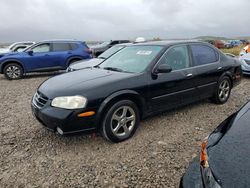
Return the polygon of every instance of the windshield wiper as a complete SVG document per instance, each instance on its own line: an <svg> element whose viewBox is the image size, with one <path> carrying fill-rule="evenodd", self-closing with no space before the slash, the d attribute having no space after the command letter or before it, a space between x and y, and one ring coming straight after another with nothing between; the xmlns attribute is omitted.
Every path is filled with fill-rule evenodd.
<svg viewBox="0 0 250 188"><path fill-rule="evenodd" d="M112 67L105 67L102 69L108 70L120 72L125 72L123 70L118 68Z"/></svg>
<svg viewBox="0 0 250 188"><path fill-rule="evenodd" d="M104 57L100 56L97 58L102 59L107 59Z"/></svg>

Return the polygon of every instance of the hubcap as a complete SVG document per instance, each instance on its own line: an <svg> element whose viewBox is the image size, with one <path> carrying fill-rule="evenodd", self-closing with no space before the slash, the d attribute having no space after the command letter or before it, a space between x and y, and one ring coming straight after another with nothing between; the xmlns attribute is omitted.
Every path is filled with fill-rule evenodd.
<svg viewBox="0 0 250 188"><path fill-rule="evenodd" d="M119 108L113 113L113 115L111 119L111 129L114 135L120 138L124 138L128 137L133 130L135 125L136 120L136 116L134 111L131 107L127 106L123 106Z"/></svg>
<svg viewBox="0 0 250 188"><path fill-rule="evenodd" d="M16 66L13 65L13 66L8 67L6 71L6 74L11 78L18 78L19 77L21 73L20 69Z"/></svg>
<svg viewBox="0 0 250 188"><path fill-rule="evenodd" d="M225 101L228 97L230 92L230 84L228 80L223 80L225 81L222 81L219 87L219 97L221 101Z"/></svg>

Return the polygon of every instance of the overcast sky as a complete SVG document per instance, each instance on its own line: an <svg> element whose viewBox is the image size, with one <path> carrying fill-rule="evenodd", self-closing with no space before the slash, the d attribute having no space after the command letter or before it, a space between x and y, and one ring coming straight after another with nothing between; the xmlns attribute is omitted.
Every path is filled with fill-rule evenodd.
<svg viewBox="0 0 250 188"><path fill-rule="evenodd" d="M90 41L117 39L133 39L139 36L150 38L158 37L163 38L189 38L199 36L210 35L231 37L236 36L250 36L250 0L1 0L0 5L0 42L9 42L27 40L32 40L37 41L47 39L58 39L62 38L83 40Z"/></svg>

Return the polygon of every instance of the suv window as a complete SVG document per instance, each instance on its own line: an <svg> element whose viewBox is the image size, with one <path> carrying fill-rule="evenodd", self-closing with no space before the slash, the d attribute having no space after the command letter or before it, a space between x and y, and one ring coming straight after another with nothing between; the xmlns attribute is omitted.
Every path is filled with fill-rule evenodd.
<svg viewBox="0 0 250 188"><path fill-rule="evenodd" d="M171 66L172 70L177 70L184 69L190 67L189 55L187 46L185 45L181 46L179 46L171 47L162 57L160 61L160 64L164 63L167 64Z"/></svg>
<svg viewBox="0 0 250 188"><path fill-rule="evenodd" d="M41 44L33 48L32 51L35 53L45 53L50 51L50 44L48 43L43 43L45 44Z"/></svg>
<svg viewBox="0 0 250 188"><path fill-rule="evenodd" d="M71 48L69 44L70 43L53 43L53 51L67 51L71 50Z"/></svg>
<svg viewBox="0 0 250 188"><path fill-rule="evenodd" d="M215 62L217 62L219 58L219 56L217 52L215 50L208 46L200 44L192 44L191 47L193 58L194 67L195 66L203 65Z"/></svg>
<svg viewBox="0 0 250 188"><path fill-rule="evenodd" d="M71 50L74 50L78 48L78 44L74 43L70 43Z"/></svg>

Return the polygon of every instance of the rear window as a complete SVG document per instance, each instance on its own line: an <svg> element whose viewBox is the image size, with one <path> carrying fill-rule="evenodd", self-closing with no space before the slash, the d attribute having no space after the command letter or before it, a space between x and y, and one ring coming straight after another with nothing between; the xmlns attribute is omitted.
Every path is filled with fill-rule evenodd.
<svg viewBox="0 0 250 188"><path fill-rule="evenodd" d="M70 43L53 43L53 51L67 51L71 50L71 48L69 44Z"/></svg>
<svg viewBox="0 0 250 188"><path fill-rule="evenodd" d="M192 47L191 48L193 57L193 62L195 67L196 66L203 65L213 63L218 61L219 57L218 53L212 48L208 46L199 44L194 44L190 46Z"/></svg>

